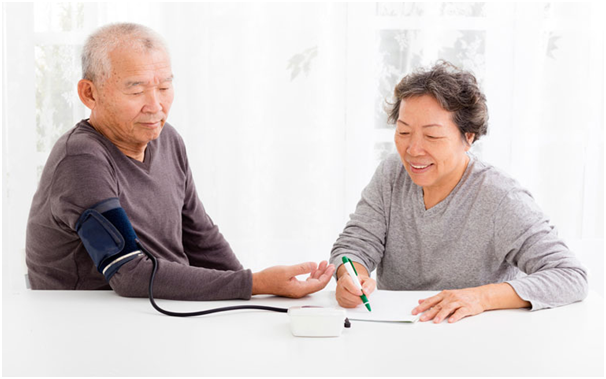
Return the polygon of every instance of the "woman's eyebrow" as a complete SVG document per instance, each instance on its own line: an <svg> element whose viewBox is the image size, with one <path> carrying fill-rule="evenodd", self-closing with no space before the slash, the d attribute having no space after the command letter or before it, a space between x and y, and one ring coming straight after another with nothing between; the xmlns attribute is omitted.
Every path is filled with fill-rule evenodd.
<svg viewBox="0 0 606 379"><path fill-rule="evenodd" d="M443 125L435 123L430 124L424 125L422 126L423 128L430 127L442 127ZM404 126L408 126L410 125L400 119L398 119L397 122L403 124Z"/></svg>

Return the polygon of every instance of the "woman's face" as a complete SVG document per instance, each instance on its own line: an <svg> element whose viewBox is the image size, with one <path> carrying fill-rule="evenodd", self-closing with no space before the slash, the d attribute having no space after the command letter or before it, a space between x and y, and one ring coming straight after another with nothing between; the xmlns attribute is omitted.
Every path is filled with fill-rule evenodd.
<svg viewBox="0 0 606 379"><path fill-rule="evenodd" d="M403 164L414 183L422 187L425 194L430 192L447 196L456 185L462 176L466 168L468 160L466 153L469 150L474 137L473 133L467 133L466 137L467 141L463 139L458 128L452 119L452 113L442 108L435 98L429 95L424 95L406 99L401 101L395 135L395 143Z"/></svg>

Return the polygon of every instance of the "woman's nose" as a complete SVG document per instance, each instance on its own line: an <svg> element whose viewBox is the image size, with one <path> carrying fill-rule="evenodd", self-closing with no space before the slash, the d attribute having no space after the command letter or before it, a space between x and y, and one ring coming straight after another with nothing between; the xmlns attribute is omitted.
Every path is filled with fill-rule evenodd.
<svg viewBox="0 0 606 379"><path fill-rule="evenodd" d="M409 144L406 151L409 155L414 156L422 155L424 152L423 144L419 137L412 136L409 141Z"/></svg>

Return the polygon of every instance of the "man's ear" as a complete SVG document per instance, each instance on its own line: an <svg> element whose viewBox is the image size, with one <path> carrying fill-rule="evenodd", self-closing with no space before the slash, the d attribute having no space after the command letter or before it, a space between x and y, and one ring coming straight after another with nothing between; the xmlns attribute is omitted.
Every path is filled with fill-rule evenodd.
<svg viewBox="0 0 606 379"><path fill-rule="evenodd" d="M79 97L83 104L88 108L92 110L94 109L98 101L98 92L96 87L92 81L85 79L83 79L78 82L77 88Z"/></svg>

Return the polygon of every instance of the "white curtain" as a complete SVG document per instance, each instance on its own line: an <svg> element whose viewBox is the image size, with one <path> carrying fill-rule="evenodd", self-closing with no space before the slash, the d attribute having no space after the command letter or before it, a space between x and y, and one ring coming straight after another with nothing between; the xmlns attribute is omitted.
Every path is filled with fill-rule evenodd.
<svg viewBox="0 0 606 379"><path fill-rule="evenodd" d="M87 114L74 92L79 75L78 55L84 38L97 26L116 21L131 21L148 25L164 35L170 46L175 77L176 98L169 119L185 139L199 196L245 266L257 270L272 265L325 259L380 159L393 150L392 129L386 125L382 105L399 79L419 65L429 65L442 57L476 73L487 93L491 118L489 135L474 150L477 155L508 172L529 189L571 246L603 284L603 42L602 7L592 3L243 3L62 3L4 4L3 109L3 284L22 288L24 267L23 254L27 214L40 172L55 139Z"/></svg>

